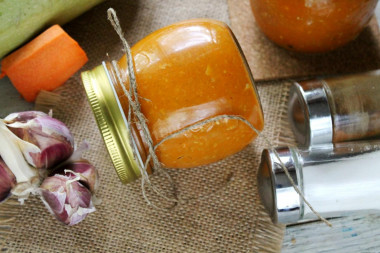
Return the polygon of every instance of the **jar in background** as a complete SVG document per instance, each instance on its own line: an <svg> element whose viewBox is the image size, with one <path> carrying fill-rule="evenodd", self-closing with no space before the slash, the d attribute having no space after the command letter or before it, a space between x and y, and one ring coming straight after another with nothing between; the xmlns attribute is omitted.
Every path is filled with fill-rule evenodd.
<svg viewBox="0 0 380 253"><path fill-rule="evenodd" d="M373 15L378 0L272 0L250 0L252 10L258 25L267 37L277 44L287 49L305 52L324 52L332 50L344 45L358 36L358 35L368 23Z"/></svg>
<svg viewBox="0 0 380 253"><path fill-rule="evenodd" d="M365 73L318 80L305 81L294 84L291 88L289 98L289 118L297 140L302 145L306 146L327 143L369 138L380 135L380 70Z"/></svg>
<svg viewBox="0 0 380 253"><path fill-rule="evenodd" d="M242 52L231 30L224 23L214 20L198 19L177 23L161 29L151 34L140 41L131 49L135 67L138 94L142 112L146 118L154 145L167 136L184 128L218 115L231 115L240 116L247 120L260 132L263 128L263 114L257 91L249 68ZM129 78L126 59L124 55L117 64L125 83L118 83L113 65L106 62L92 70L82 73L82 79L92 108L112 160L121 180L128 183L141 175L137 167L145 161L147 154L147 146L138 124L133 124L132 133L128 132L126 125L128 110L128 101L122 90L122 85L129 88ZM157 148L156 153L161 163L167 168L188 168L215 162L239 151L251 142L256 135L245 123L235 119L222 119L188 131L165 142ZM139 151L137 162L133 156L132 145ZM128 141L132 135L132 144Z"/></svg>

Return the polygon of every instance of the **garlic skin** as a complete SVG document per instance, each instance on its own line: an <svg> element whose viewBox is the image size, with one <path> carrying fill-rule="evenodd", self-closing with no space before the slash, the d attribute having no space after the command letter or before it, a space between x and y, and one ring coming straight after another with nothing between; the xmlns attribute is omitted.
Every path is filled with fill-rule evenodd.
<svg viewBox="0 0 380 253"><path fill-rule="evenodd" d="M4 201L11 195L11 191L14 186L16 185L16 178L14 175L5 163L3 159L0 156L0 203Z"/></svg>
<svg viewBox="0 0 380 253"><path fill-rule="evenodd" d="M74 150L74 143L73 138L68 128L60 121L51 117L43 112L32 111L13 113L7 116L4 120L5 125L18 137L23 140L34 145L40 149L40 152L33 151L26 148L25 149L21 147L25 158L33 167L40 169L45 169L52 168L61 162L69 158L72 154Z"/></svg>
<svg viewBox="0 0 380 253"><path fill-rule="evenodd" d="M79 181L79 177L70 175L69 176L56 174L54 176L46 178L40 186L40 190L41 198L50 212L60 221L65 224L71 226L76 224L86 218L88 214L93 212L96 210L93 204L91 192Z"/></svg>
<svg viewBox="0 0 380 253"><path fill-rule="evenodd" d="M99 178L97 169L87 160L85 159L80 159L82 160L74 161L70 162L60 167L56 173L63 175L72 177L79 176L79 182L83 185L87 187L91 192L91 193L95 193L98 187L98 178Z"/></svg>

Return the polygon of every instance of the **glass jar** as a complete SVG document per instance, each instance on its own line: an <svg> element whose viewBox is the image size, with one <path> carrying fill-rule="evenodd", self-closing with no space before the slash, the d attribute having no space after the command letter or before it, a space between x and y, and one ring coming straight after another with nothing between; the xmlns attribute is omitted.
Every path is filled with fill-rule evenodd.
<svg viewBox="0 0 380 253"><path fill-rule="evenodd" d="M373 15L378 0L295 0L291 1L285 0L251 0L251 7L257 23L266 36L277 44L288 49L305 52L323 52L335 49L347 43L357 37L358 35L368 23Z"/></svg>
<svg viewBox="0 0 380 253"><path fill-rule="evenodd" d="M226 24L214 20L198 19L177 23L161 29L149 35L133 46L131 50L136 74L137 88L142 112L146 118L154 145L160 142L163 138L184 128L218 115L231 115L240 116L247 120L260 132L263 128L263 114L257 91L247 63L235 37ZM140 176L138 166L143 164L147 156L147 146L139 124L133 124L132 133L128 132L126 125L128 110L128 100L123 93L122 85L129 89L129 76L125 55L116 63L124 83L118 83L113 65L106 62L92 70L82 73L82 78L89 100L110 155L121 180L126 183ZM234 119L222 119L187 131L162 143L156 150L157 157L166 168L189 168L215 162L239 151L251 142L256 135L244 122ZM132 147L139 151L136 160L133 155ZM133 136L131 144L129 135Z"/></svg>
<svg viewBox="0 0 380 253"><path fill-rule="evenodd" d="M312 80L295 83L291 88L289 98L289 118L296 137L299 143L307 146L325 143L338 142L368 138L380 135L380 70L358 74L331 78L320 80Z"/></svg>

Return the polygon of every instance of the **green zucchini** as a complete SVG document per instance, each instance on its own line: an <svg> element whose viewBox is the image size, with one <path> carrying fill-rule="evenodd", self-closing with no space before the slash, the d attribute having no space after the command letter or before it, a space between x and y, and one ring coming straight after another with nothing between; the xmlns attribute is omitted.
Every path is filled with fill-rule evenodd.
<svg viewBox="0 0 380 253"><path fill-rule="evenodd" d="M104 0L0 0L0 58L1 58L16 48L20 46L50 26L56 24L60 24L61 25L73 19L97 4Z"/></svg>

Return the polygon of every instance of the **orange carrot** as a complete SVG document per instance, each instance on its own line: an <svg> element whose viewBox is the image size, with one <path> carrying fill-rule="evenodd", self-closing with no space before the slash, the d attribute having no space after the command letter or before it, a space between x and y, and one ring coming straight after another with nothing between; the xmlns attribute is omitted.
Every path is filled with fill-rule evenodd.
<svg viewBox="0 0 380 253"><path fill-rule="evenodd" d="M1 62L2 71L0 77L7 75L13 84L26 101L33 102L39 91L44 90L50 91L56 89L66 81L88 61L86 54L76 41L71 38L59 25L54 25L41 34L33 40L16 51L4 58Z"/></svg>

